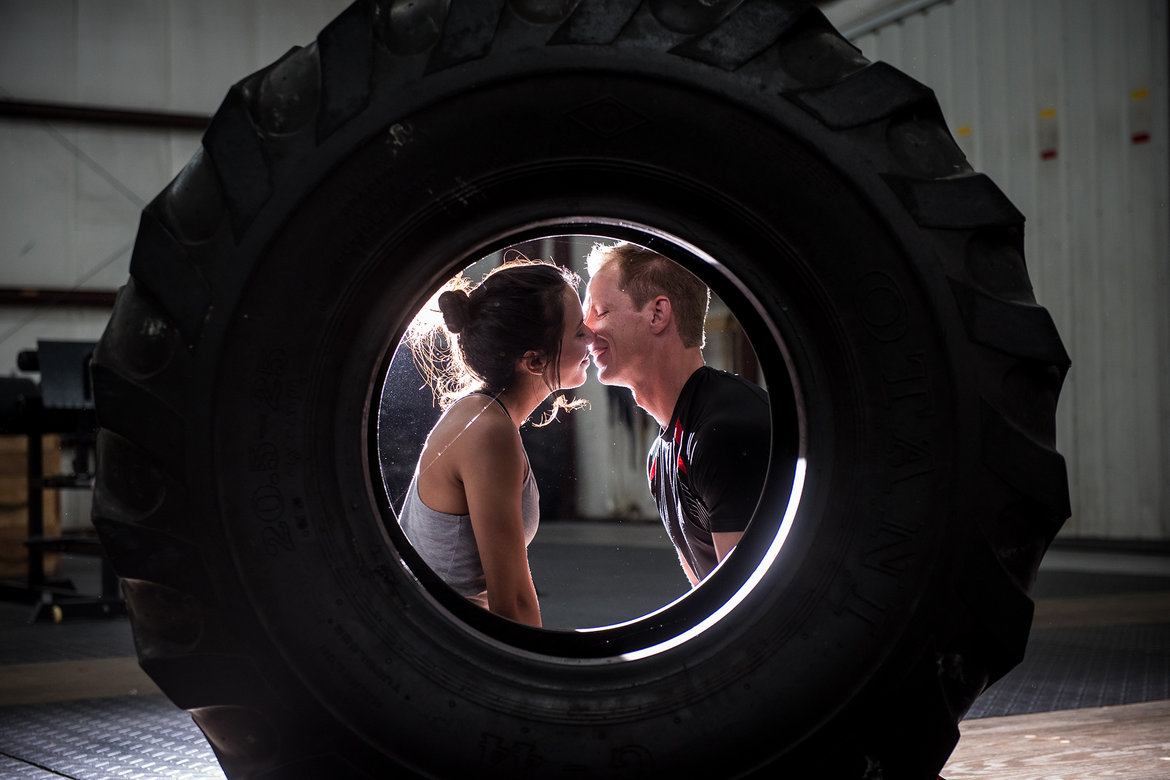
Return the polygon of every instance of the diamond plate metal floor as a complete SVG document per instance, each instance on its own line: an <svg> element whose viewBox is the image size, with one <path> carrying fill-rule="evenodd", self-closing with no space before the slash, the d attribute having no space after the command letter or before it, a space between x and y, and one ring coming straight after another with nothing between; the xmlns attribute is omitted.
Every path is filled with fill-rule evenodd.
<svg viewBox="0 0 1170 780"><path fill-rule="evenodd" d="M224 776L211 748L188 715L159 694L8 707L0 709L0 777L47 778L82 780L181 778L188 780L222 780Z"/></svg>

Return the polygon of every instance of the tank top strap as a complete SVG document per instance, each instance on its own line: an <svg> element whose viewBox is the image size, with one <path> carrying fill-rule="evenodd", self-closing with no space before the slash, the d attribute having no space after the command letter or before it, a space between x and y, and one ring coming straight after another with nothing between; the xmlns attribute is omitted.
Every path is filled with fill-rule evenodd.
<svg viewBox="0 0 1170 780"><path fill-rule="evenodd" d="M470 394L486 397L495 402L504 412L510 419L510 415L504 403L495 395L484 392L475 392Z"/></svg>

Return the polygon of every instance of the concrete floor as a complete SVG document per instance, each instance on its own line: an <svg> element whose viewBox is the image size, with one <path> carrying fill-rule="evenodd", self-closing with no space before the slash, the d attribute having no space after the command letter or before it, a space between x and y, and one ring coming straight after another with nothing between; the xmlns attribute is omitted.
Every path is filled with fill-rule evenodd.
<svg viewBox="0 0 1170 780"><path fill-rule="evenodd" d="M950 780L970 778L1170 778L1170 557L1055 549L1046 558L1036 587L1037 613L1025 661L983 695L961 725L962 739L942 775ZM170 777L215 780L223 777L212 752L186 713L174 707L138 668L128 622L123 618L27 624L28 606L0 602L0 778L49 778ZM602 625L637 616L671 601L687 589L675 555L657 526L628 527L545 523L529 553L546 623L551 627ZM97 592L97 572L94 559L65 556L62 566L84 592Z"/></svg>

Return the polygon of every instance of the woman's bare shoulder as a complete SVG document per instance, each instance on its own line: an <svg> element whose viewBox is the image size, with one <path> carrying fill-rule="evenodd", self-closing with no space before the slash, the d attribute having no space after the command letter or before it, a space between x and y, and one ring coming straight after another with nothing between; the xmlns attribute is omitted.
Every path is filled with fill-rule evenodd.
<svg viewBox="0 0 1170 780"><path fill-rule="evenodd" d="M433 433L431 438L440 438L446 443L472 449L487 447L493 452L510 451L521 443L515 426L499 404L489 396L473 394L458 400L447 409Z"/></svg>

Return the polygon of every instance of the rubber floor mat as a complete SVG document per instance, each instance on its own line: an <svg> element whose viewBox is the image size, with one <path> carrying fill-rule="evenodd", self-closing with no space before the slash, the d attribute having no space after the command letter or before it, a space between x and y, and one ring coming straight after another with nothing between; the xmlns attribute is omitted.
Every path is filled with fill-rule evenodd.
<svg viewBox="0 0 1170 780"><path fill-rule="evenodd" d="M1050 629L1033 632L1023 662L985 692L967 714L967 719L1136 703L1170 698L1170 623Z"/></svg>

